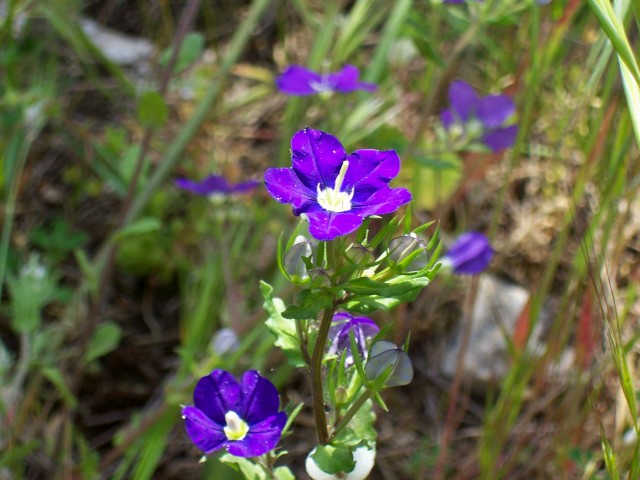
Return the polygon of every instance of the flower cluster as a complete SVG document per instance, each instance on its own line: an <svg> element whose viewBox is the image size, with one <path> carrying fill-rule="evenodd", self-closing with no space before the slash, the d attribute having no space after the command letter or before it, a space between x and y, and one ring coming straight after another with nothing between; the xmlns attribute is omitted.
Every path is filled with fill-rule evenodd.
<svg viewBox="0 0 640 480"><path fill-rule="evenodd" d="M452 83L449 89L449 100L452 108L443 111L440 116L442 122L445 128L450 130L456 127L461 128L472 136L479 132L480 139L491 151L495 152L513 145L518 131L517 125L503 126L515 111L515 105L511 98L505 95L490 95L483 97L479 97L473 88L466 82L460 80Z"/></svg>
<svg viewBox="0 0 640 480"><path fill-rule="evenodd" d="M357 150L348 155L339 140L326 132L305 128L294 135L291 141L292 168L269 168L264 177L267 190L277 202L291 204L294 215L303 215L308 220L310 234L318 240L326 241L351 233L361 225L365 217L390 213L412 200L410 192L403 188L389 188L388 183L399 173L400 159L394 150L381 151L370 149Z"/></svg>
<svg viewBox="0 0 640 480"><path fill-rule="evenodd" d="M374 91L377 88L375 84L359 81L359 70L354 65L347 65L337 72L324 74L318 73L301 66L293 65L288 67L281 75L276 78L276 86L282 92L289 95L300 96L305 96L317 94L325 92L332 92L349 93L358 90Z"/></svg>
<svg viewBox="0 0 640 480"><path fill-rule="evenodd" d="M248 371L241 378L239 382L227 371L217 369L199 380L194 391L194 406L187 406L181 409L187 433L195 445L207 455L224 447L232 455L243 457L254 457L262 455L274 449L280 438L288 416L283 412L279 412L279 395L274 385L255 371Z"/></svg>

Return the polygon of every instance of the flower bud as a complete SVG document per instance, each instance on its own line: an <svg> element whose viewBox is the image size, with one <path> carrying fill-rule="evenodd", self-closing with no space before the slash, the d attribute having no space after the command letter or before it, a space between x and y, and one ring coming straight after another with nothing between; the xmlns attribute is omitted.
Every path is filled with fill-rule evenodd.
<svg viewBox="0 0 640 480"><path fill-rule="evenodd" d="M289 275L295 279L303 281L309 278L309 274L305 263L302 257L312 257L313 251L311 243L302 235L298 235L290 249L287 252L284 257L284 268Z"/></svg>
<svg viewBox="0 0 640 480"><path fill-rule="evenodd" d="M410 360L407 354L393 343L386 341L379 341L374 343L371 349L368 360L365 366L365 374L368 380L374 383L383 382L381 386L388 387L401 386L410 383L413 377L413 368Z"/></svg>
<svg viewBox="0 0 640 480"><path fill-rule="evenodd" d="M417 250L422 250L411 262L406 268L407 271L417 271L425 267L429 260L424 243L419 239L415 233L411 233L409 234L394 238L388 243L389 259L394 263L399 263Z"/></svg>
<svg viewBox="0 0 640 480"><path fill-rule="evenodd" d="M375 448L369 448L366 446L358 446L352 453L352 458L353 468L348 472L340 471L329 473L326 472L318 465L322 463L315 458L317 450L317 447L312 450L306 459L305 466L307 473L313 480L363 480L368 477L373 467L375 460L376 452Z"/></svg>

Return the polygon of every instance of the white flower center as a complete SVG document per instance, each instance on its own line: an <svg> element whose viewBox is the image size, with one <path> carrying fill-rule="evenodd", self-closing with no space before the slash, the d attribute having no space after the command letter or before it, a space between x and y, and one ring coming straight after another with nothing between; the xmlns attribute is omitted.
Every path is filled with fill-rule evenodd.
<svg viewBox="0 0 640 480"><path fill-rule="evenodd" d="M236 441L236 440L243 440L249 431L249 426L239 417L237 413L233 411L230 411L225 414L226 425L223 430L228 440Z"/></svg>
<svg viewBox="0 0 640 480"><path fill-rule="evenodd" d="M350 192L344 192L340 191L349 165L349 161L343 161L340 171L336 179L334 188L327 187L322 191L319 183L317 186L317 200L319 205L325 210L338 213L351 210L352 205L351 201L354 195L354 189Z"/></svg>

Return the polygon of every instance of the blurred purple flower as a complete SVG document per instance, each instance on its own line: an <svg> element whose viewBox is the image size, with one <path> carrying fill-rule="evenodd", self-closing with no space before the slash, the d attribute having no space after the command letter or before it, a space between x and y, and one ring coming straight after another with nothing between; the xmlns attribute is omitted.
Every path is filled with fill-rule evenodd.
<svg viewBox="0 0 640 480"><path fill-rule="evenodd" d="M274 449L279 440L288 416L283 412L278 412L280 402L276 388L272 383L253 370L245 373L239 382L227 371L216 369L211 374L200 379L194 390L194 406L183 407L182 413L187 433L196 446L207 455L224 447L230 454L242 457L253 457L262 455Z"/></svg>
<svg viewBox="0 0 640 480"><path fill-rule="evenodd" d="M338 313L333 316L332 326L330 327L329 336L331 343L328 353L340 356L346 349L345 365L350 366L353 362L353 356L351 351L350 336L350 332L353 331L355 340L358 347L359 354L363 358L367 358L367 339L372 338L378 333L380 329L372 319L365 317L354 317L346 313Z"/></svg>
<svg viewBox="0 0 640 480"><path fill-rule="evenodd" d="M198 195L207 196L218 194L226 195L236 193L246 193L256 188L260 183L259 181L251 180L238 183L234 185L230 184L223 176L217 175L210 175L199 181L195 181L185 178L181 178L175 179L175 185L180 188L191 192Z"/></svg>
<svg viewBox="0 0 640 480"><path fill-rule="evenodd" d="M443 258L441 263L445 266L449 266L455 274L479 274L485 270L493 257L494 253L488 239L484 234L477 232L466 232L458 237Z"/></svg>
<svg viewBox="0 0 640 480"><path fill-rule="evenodd" d="M340 70L334 73L321 74L313 71L301 66L294 65L289 67L279 76L275 80L277 88L282 92L289 95L303 96L312 95L327 91L331 92L336 91L342 93L348 93L357 90L361 90L374 91L377 87L375 84L359 81L359 72L358 68L352 65L346 65Z"/></svg>
<svg viewBox="0 0 640 480"><path fill-rule="evenodd" d="M515 111L515 105L511 98L505 95L490 95L483 97L479 97L471 86L466 82L459 80L452 83L449 89L449 100L452 108L443 111L440 116L444 127L448 129L457 123L464 125L473 120L479 121L482 128L482 142L494 152L512 146L517 135L518 129L517 125L502 126Z"/></svg>
<svg viewBox="0 0 640 480"><path fill-rule="evenodd" d="M337 138L324 132L307 128L296 133L291 140L292 168L269 168L264 175L266 189L277 202L291 204L294 215L304 215L308 221L310 234L320 241L327 241L353 232L361 225L365 217L390 213L412 200L410 192L403 188L389 188L388 183L399 173L400 159L394 150L381 151L370 149L358 150L348 155Z"/></svg>

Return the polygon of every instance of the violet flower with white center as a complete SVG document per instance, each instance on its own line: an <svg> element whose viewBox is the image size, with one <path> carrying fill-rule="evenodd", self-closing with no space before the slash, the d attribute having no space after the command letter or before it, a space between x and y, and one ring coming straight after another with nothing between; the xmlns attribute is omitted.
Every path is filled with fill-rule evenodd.
<svg viewBox="0 0 640 480"><path fill-rule="evenodd" d="M289 95L302 96L312 95L324 92L332 92L349 93L356 90L374 91L377 87L375 84L366 82L359 82L359 72L358 68L352 65L347 65L337 72L324 74L318 73L301 66L295 65L290 66L279 76L275 80L277 88L282 92Z"/></svg>
<svg viewBox="0 0 640 480"><path fill-rule="evenodd" d="M481 273L486 269L493 257L494 253L488 239L484 234L472 231L464 233L456 239L451 247L443 257L441 261L443 267L452 269L453 273L458 274L468 274L472 275Z"/></svg>
<svg viewBox="0 0 640 480"><path fill-rule="evenodd" d="M283 412L278 412L280 403L278 393L274 385L255 371L247 371L238 382L228 371L216 369L211 374L200 379L194 390L194 406L183 407L182 413L187 433L196 446L207 455L224 447L230 454L241 457L254 457L262 455L274 449L278 442L287 420L287 415Z"/></svg>
<svg viewBox="0 0 640 480"><path fill-rule="evenodd" d="M175 185L180 188L202 196L209 196L217 194L226 195L237 193L246 193L256 188L261 183L256 180L250 180L231 185L224 176L216 175L210 175L199 181L195 181L185 178L179 178L175 180Z"/></svg>
<svg viewBox="0 0 640 480"><path fill-rule="evenodd" d="M264 175L266 189L277 202L291 204L294 215L304 215L308 221L311 235L322 242L354 232L367 216L389 214L411 200L411 193L403 188L389 188L388 183L399 173L400 159L394 150L381 151L370 149L357 150L348 156L337 137L321 131L306 128L295 133L291 141L292 168L269 168Z"/></svg>
<svg viewBox="0 0 640 480"><path fill-rule="evenodd" d="M459 80L452 83L449 89L449 97L451 108L443 111L440 116L442 122L445 128L449 130L456 125L461 125L463 129L475 121L479 123L481 128L481 140L491 151L495 152L512 146L515 141L518 130L518 125L503 125L515 111L515 105L511 98L505 95L490 95L483 97L479 97L472 87L466 82Z"/></svg>
<svg viewBox="0 0 640 480"><path fill-rule="evenodd" d="M354 362L351 350L350 337L350 332L353 331L354 336L360 356L366 359L367 355L367 340L374 337L380 330L378 326L372 319L365 317L354 317L347 313L336 313L333 318L332 325L329 331L329 337L332 343L327 354L340 356L346 349L345 366L350 366Z"/></svg>

